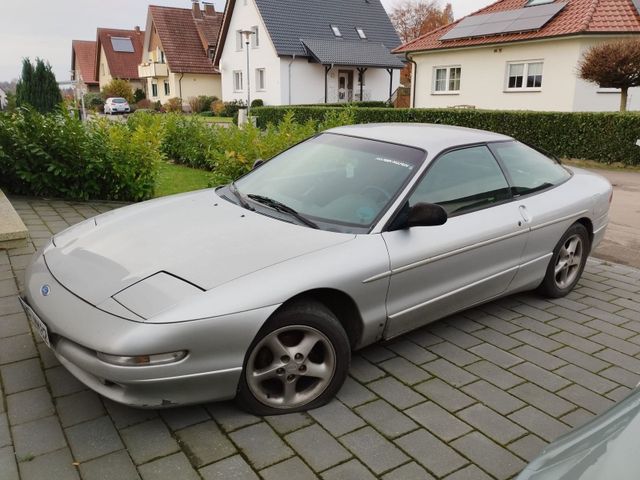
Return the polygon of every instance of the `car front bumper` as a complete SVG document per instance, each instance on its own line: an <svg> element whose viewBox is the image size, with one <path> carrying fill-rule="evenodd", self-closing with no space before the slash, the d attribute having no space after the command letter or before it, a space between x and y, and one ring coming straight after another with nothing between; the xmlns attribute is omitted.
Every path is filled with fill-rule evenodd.
<svg viewBox="0 0 640 480"><path fill-rule="evenodd" d="M47 267L44 255L40 251L26 271L25 302L48 328L52 351L59 361L79 380L90 388L113 401L142 408L157 408L229 399L235 396L246 351L260 328L277 306L268 307L220 317L166 324L155 324L131 321L100 310L76 296L57 281ZM97 352L129 356L165 353L185 350L189 354L179 362L153 366L121 366L108 363L98 358ZM45 284L48 288L48 296L41 294Z"/></svg>

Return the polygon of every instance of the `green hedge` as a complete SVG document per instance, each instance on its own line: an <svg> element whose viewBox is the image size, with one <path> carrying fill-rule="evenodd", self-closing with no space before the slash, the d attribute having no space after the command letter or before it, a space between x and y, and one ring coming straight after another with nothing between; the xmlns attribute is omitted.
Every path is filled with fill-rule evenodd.
<svg viewBox="0 0 640 480"><path fill-rule="evenodd" d="M640 165L640 148L635 144L640 137L640 114L636 112L622 113L581 113L438 109L351 108L356 123L377 123L386 122L447 124L486 130L505 134L549 152L559 157L593 160L607 163L618 162L630 165ZM264 128L269 124L278 124L288 111L294 112L296 121L304 123L310 120L320 121L327 113L341 109L330 107L292 107L264 107L253 109L252 114L258 117L258 126Z"/></svg>
<svg viewBox="0 0 640 480"><path fill-rule="evenodd" d="M154 190L155 180L162 155L160 151L161 126L156 116L131 116L137 118L126 123L112 122L106 120L94 121L84 124L64 110L45 115L29 109L19 109L12 113L0 115L0 186L15 194L64 198L77 200L100 199L134 201L150 198Z"/></svg>

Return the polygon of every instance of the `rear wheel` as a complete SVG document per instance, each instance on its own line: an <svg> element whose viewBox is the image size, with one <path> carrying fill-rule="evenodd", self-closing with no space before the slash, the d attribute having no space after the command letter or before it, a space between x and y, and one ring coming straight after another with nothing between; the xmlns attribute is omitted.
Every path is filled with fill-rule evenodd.
<svg viewBox="0 0 640 480"><path fill-rule="evenodd" d="M337 392L346 378L350 361L350 348L348 338L341 324L329 309L317 302L297 302L276 313L259 332L247 353L236 400L243 409L258 415L284 414L318 407L328 402Z"/></svg>
<svg viewBox="0 0 640 480"><path fill-rule="evenodd" d="M540 293L553 298L558 298L566 296L575 286L578 282L583 272L590 249L590 238L587 230L581 223L576 223L569 228L558 243L554 250L554 253L548 267L544 280L538 289Z"/></svg>

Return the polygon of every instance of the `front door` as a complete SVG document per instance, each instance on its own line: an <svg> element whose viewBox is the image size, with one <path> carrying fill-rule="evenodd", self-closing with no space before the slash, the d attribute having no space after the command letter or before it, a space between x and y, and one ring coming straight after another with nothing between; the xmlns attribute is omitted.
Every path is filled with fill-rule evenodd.
<svg viewBox="0 0 640 480"><path fill-rule="evenodd" d="M528 237L528 227L523 220L516 202L512 202L509 185L496 160L486 146L476 146L453 151L445 154L435 161L410 197L409 206L422 202L440 204L450 216L445 225L432 227L419 227L382 233L389 251L392 272L387 302L388 320L384 336L390 338L504 293L518 270L522 253Z"/></svg>
<svg viewBox="0 0 640 480"><path fill-rule="evenodd" d="M341 103L352 102L353 80L353 71L345 70L339 70L338 75L338 101Z"/></svg>

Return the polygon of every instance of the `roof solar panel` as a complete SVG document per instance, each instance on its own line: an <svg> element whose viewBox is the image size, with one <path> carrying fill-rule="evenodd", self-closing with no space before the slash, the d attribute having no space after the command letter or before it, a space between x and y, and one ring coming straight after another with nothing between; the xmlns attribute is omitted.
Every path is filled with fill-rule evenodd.
<svg viewBox="0 0 640 480"><path fill-rule="evenodd" d="M632 0L635 6L638 11L639 15L640 13L640 0Z"/></svg>
<svg viewBox="0 0 640 480"><path fill-rule="evenodd" d="M465 18L440 38L441 41L509 33L541 29L547 23L565 7L567 3L552 3L548 4L489 14L477 15ZM640 0L636 0L639 4Z"/></svg>
<svg viewBox="0 0 640 480"><path fill-rule="evenodd" d="M111 37L111 41L112 47L115 52L119 52L134 53L135 51L134 47L132 43L131 38L127 37Z"/></svg>

